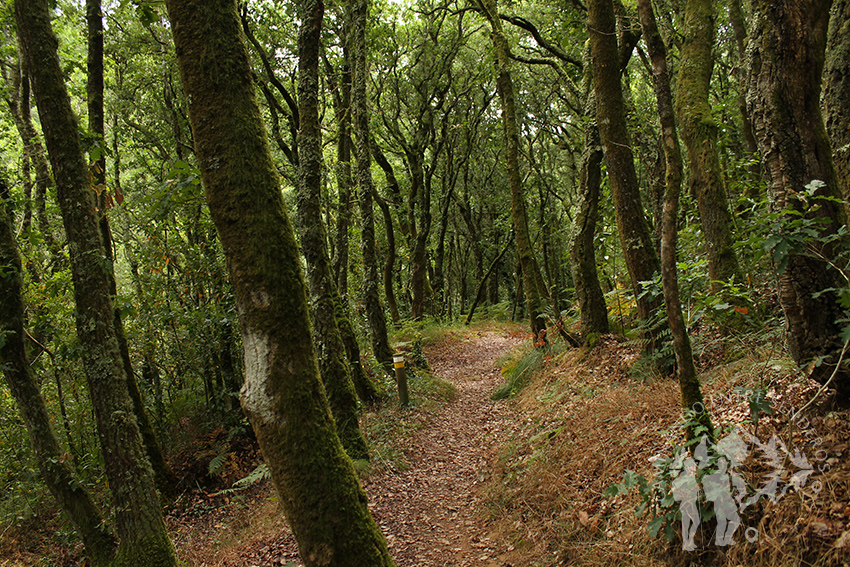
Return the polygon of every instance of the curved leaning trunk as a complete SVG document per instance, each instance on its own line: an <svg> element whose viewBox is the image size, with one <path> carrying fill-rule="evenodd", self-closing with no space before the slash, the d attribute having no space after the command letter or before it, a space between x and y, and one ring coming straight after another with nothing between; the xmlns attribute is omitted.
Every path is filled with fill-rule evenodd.
<svg viewBox="0 0 850 567"><path fill-rule="evenodd" d="M254 428L287 519L298 542L302 560L309 566L380 567L393 565L385 541L366 506L366 498L355 471L340 442L319 375L310 329L305 285L297 245L280 190L280 183L257 104L248 56L241 36L236 0L169 0L167 4L183 86L189 101L189 115L209 209L224 246L242 328L246 377L241 392L241 402ZM322 9L321 0L305 0L301 12L314 18Z"/></svg>
<svg viewBox="0 0 850 567"><path fill-rule="evenodd" d="M58 42L50 24L50 15L46 1L17 1L15 5L15 17L28 61L32 72L33 85L46 145L56 179L58 201L68 239L76 309L76 328L80 342L110 490L116 510L116 531L120 541L114 565L167 566L176 565L174 550L164 525L152 470L145 454L127 386L127 380L115 327L110 281L104 266L108 261L95 214L95 194L90 185L88 170L78 133L78 126L63 79L58 53Z"/></svg>
<svg viewBox="0 0 850 567"><path fill-rule="evenodd" d="M12 269L0 278L0 336L4 337L0 351L0 358L7 383L26 426L32 448L44 482L74 526L84 545L85 551L95 567L106 565L114 557L117 542L104 523L104 519L89 494L74 475L51 426L51 419L38 385L31 372L24 339L24 305L22 295L22 268L12 228L11 215L7 214L4 182L0 178L0 265Z"/></svg>
<svg viewBox="0 0 850 567"><path fill-rule="evenodd" d="M611 0L591 0L588 5L591 54L593 70L593 81L597 106L596 116L609 174L619 236L633 291L636 298L639 317L647 323L659 313L662 302L660 297L651 297L643 292L640 282L652 280L661 270L641 203L630 136L625 119L625 110L622 89L614 10ZM654 325L642 335L646 352L653 352L661 346L661 326Z"/></svg>
<svg viewBox="0 0 850 567"><path fill-rule="evenodd" d="M496 56L497 86L502 108L502 118L505 141L506 165L510 182L511 194L511 210L519 260L522 267L522 275L527 306L531 323L531 329L535 336L543 337L546 328L544 312L548 295L533 248L528 226L528 217L519 166L519 130L516 112L513 83L509 68L510 50L499 19L496 0L477 0L481 11L490 24L492 40Z"/></svg>
<svg viewBox="0 0 850 567"><path fill-rule="evenodd" d="M697 198L708 260L708 268L712 292L720 292L724 283L742 283L742 278L733 246L732 230L733 225L723 181L717 145L718 126L712 115L709 99L710 82L713 69L712 51L715 41L716 18L714 0L688 0L685 9L684 34L678 78L677 105L680 126L689 157L689 184Z"/></svg>

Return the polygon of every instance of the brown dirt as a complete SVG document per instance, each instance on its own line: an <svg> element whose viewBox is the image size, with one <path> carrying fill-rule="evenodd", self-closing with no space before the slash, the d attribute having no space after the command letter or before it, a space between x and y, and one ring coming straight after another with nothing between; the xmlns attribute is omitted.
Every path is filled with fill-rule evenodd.
<svg viewBox="0 0 850 567"><path fill-rule="evenodd" d="M496 450L510 421L506 404L490 401L490 394L503 379L495 361L520 343L524 337L491 331L481 331L464 340L450 339L425 350L433 374L455 384L456 398L408 438L403 454L408 466L405 470L387 470L373 475L364 482L373 515L380 525L398 567L458 566L507 567L511 565L501 559L509 546L489 539L487 522L480 513L479 487L486 479ZM290 564L301 566L294 539L277 509L271 488L265 487L248 496L239 496L243 514L231 515L224 511L211 511L194 520L173 518L171 525L179 555L187 564L199 567L228 566L270 567Z"/></svg>

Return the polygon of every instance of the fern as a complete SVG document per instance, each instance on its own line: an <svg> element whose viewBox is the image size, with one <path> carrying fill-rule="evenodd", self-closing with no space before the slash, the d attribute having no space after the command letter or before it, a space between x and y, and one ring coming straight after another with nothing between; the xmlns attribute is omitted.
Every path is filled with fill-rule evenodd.
<svg viewBox="0 0 850 567"><path fill-rule="evenodd" d="M262 463L255 468L248 476L238 480L234 483L234 487L238 487L240 489L245 489L255 484L260 481L265 480L270 478L270 471L268 465L264 463Z"/></svg>

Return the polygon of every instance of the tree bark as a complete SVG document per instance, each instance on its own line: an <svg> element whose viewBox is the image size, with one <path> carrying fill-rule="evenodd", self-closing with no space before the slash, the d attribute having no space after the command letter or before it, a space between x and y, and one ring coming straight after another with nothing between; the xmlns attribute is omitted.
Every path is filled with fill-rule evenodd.
<svg viewBox="0 0 850 567"><path fill-rule="evenodd" d="M599 203L601 192L601 166L603 155L596 118L596 98L592 83L592 66L588 63L585 67L585 89L586 94L585 115L588 119L585 124L584 149L581 157L579 178L578 197L579 206L573 224L570 247L571 269L580 311L581 338L585 341L590 333L605 334L609 332L608 313L603 292L599 282L594 242L599 213Z"/></svg>
<svg viewBox="0 0 850 567"><path fill-rule="evenodd" d="M393 286L393 281L397 251L392 217L389 205L375 189L373 196L375 202L381 210L384 222L387 240L387 257L385 260L382 274L386 300L392 322L397 325L400 321L400 316ZM387 174L388 181L391 174Z"/></svg>
<svg viewBox="0 0 850 567"><path fill-rule="evenodd" d="M750 61L748 106L769 180L769 190L774 210L781 212L789 207L805 218L825 218L829 223L820 229L820 236L833 236L846 221L843 206L831 201L818 201L819 207L812 207L813 201L799 196L813 179L825 184L816 191L819 196L841 198L830 145L820 108L820 91L831 0L790 0L778 3L767 0L754 0L748 53ZM808 364L809 376L824 384L836 370L833 385L843 398L850 394L850 374L845 367L835 369L844 342L840 338L841 324L837 321L847 318L832 291L813 297L818 292L846 285L828 265L835 253L833 247L812 243L812 253L796 249L789 257L786 270L778 276L779 299L785 313L788 346L793 359L800 365Z"/></svg>
<svg viewBox="0 0 850 567"><path fill-rule="evenodd" d="M677 271L677 219L682 177L682 157L677 135L673 99L671 91L666 49L658 29L650 0L638 0L638 12L652 65L654 89L657 101L666 166L665 179L665 192L662 216L661 263L665 304L677 362L677 373L683 409L697 411L702 424L710 427L693 358L690 340L681 307ZM695 434L690 430L689 438Z"/></svg>
<svg viewBox="0 0 850 567"><path fill-rule="evenodd" d="M833 155L840 195L846 200L850 200L850 70L850 6L850 0L835 0L832 8L828 33L824 74L824 89L823 104L827 130L831 139Z"/></svg>
<svg viewBox="0 0 850 567"><path fill-rule="evenodd" d="M748 183L745 190L745 195L751 199L755 200L759 199L762 184L757 182L761 176L761 166L755 159L758 154L758 147L753 130L746 101L747 93L746 43L747 37L746 25L740 0L729 0L729 16L735 38L738 58L735 74L738 85L738 104L742 122L742 131L746 145L747 156L753 163L747 168L756 182Z"/></svg>
<svg viewBox="0 0 850 567"><path fill-rule="evenodd" d="M11 215L7 212L6 201L8 194L4 181L0 178L0 266L4 266L4 275L0 277L0 335L3 339L0 349L0 358L8 386L15 399L28 432L31 444L44 482L74 526L83 542L86 553L96 567L107 565L115 554L117 543L106 525L103 517L89 494L74 476L70 464L70 457L63 452L52 428L49 413L31 371L24 340L24 305L22 297L22 268L14 237Z"/></svg>
<svg viewBox="0 0 850 567"><path fill-rule="evenodd" d="M152 471L145 455L127 386L127 379L114 326L114 314L107 266L108 261L95 214L95 195L90 186L86 161L80 143L77 124L64 83L57 52L58 42L51 28L47 1L19 2L15 3L16 21L32 74L33 85L48 152L56 178L58 199L68 239L75 296L77 332L81 345L110 488L116 510L116 524L119 544L115 565L157 566L176 565L174 551L162 519Z"/></svg>
<svg viewBox="0 0 850 567"><path fill-rule="evenodd" d="M14 75L7 101L16 128L22 140L25 158L29 160L35 170L34 216L38 228L52 257L54 271L60 269L64 263L61 249L52 232L46 210L46 201L49 191L53 185L53 181L47 156L38 134L33 125L31 116L30 75L23 49L19 39L18 44L18 67L11 70Z"/></svg>
<svg viewBox="0 0 850 567"><path fill-rule="evenodd" d="M366 507L366 497L338 438L320 378L311 334L305 287L297 245L280 190L280 184L257 103L246 47L240 33L236 1L230 0L169 0L167 4L184 91L189 99L189 115L208 205L226 254L242 329L246 376L240 399L256 434L286 515L306 566L392 566L384 538ZM321 4L306 0L301 13L317 14Z"/></svg>
<svg viewBox="0 0 850 567"><path fill-rule="evenodd" d="M506 162L511 188L511 207L519 260L522 267L522 274L532 333L536 336L543 336L546 326L544 312L548 295L533 248L528 226L528 219L519 166L519 129L516 111L513 82L510 72L510 49L498 15L496 0L476 0L483 14L489 22L496 58L497 87L502 107L502 119L504 131Z"/></svg>
<svg viewBox="0 0 850 567"><path fill-rule="evenodd" d="M374 355L387 374L394 377L394 370L392 364L392 351L389 345L385 315L378 292L379 284L375 238L373 199L374 184L371 173L371 146L367 92L368 66L366 48L366 30L368 14L368 0L352 0L351 19L352 26L351 33L352 40L353 72L352 102L356 145L357 172L361 221L361 243L364 268L363 273L363 300L369 324L371 342Z"/></svg>
<svg viewBox="0 0 850 567"><path fill-rule="evenodd" d="M713 69L712 51L715 40L716 14L713 0L688 0L685 7L684 26L684 38L681 49L681 59L678 76L677 106L680 123L689 158L689 184L698 201L701 223L707 251L709 276L712 292L720 292L724 283L741 282L742 278L733 246L732 229L733 225L724 187L717 145L718 127L713 117L709 101L710 82Z"/></svg>
<svg viewBox="0 0 850 567"><path fill-rule="evenodd" d="M334 91L333 99L335 120L337 127L337 161L335 172L337 182L339 207L337 213L337 219L334 246L333 269L336 276L338 294L347 302L348 292L349 234L353 181L351 163L351 83L350 50L347 37L343 37L343 61L338 84L335 78L329 81ZM333 78L333 70L328 66L328 76Z"/></svg>
<svg viewBox="0 0 850 567"><path fill-rule="evenodd" d="M594 87L597 107L596 116L610 179L619 236L637 305L638 315L646 325L657 315L663 298L643 294L643 288L640 282L652 280L660 271L660 264L653 245L640 197L630 136L625 119L618 48L617 44L614 12L611 0L593 0L588 3L590 40ZM660 345L660 326L650 324L643 336L646 352L654 352Z"/></svg>
<svg viewBox="0 0 850 567"><path fill-rule="evenodd" d="M86 0L86 12L88 47L87 54L87 83L86 87L89 131L96 136L99 144L99 156L89 167L93 185L97 194L99 225L109 267L108 273L111 297L115 297L117 292L113 263L112 233L107 215L106 152L104 102L103 38L103 26L100 0ZM146 453L153 469L158 488L165 494L171 494L177 483L177 479L164 457L161 446L144 404L133 369L119 307L114 307L114 326L128 383L128 389Z"/></svg>
<svg viewBox="0 0 850 567"><path fill-rule="evenodd" d="M319 351L319 368L336 425L337 434L351 459L369 459L366 444L359 427L356 396L349 372L344 344L337 324L335 303L339 302L327 248L327 240L321 214L321 180L322 158L319 110L319 52L324 6L321 0L299 2L301 24L298 43L299 51L298 101L300 121L298 144L297 224L299 229L301 248L305 258L312 306L311 311L315 341Z"/></svg>

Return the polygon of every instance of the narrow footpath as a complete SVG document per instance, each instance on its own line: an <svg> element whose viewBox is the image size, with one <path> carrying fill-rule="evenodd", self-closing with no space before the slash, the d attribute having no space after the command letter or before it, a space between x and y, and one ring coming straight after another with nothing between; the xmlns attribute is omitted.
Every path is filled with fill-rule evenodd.
<svg viewBox="0 0 850 567"><path fill-rule="evenodd" d="M450 340L424 350L433 374L454 383L457 397L411 436L404 451L407 470L384 471L369 478L364 484L371 510L386 537L397 567L511 567L499 557L507 551L506 544L489 540L478 492L479 486L487 477L491 460L509 423L506 405L502 402L493 402L489 396L502 380L496 361L521 342L522 337L508 337L503 333L483 331L464 341ZM302 566L295 541L286 527L274 535L268 534L240 546L241 550L214 564L218 567L236 565L250 567Z"/></svg>
<svg viewBox="0 0 850 567"><path fill-rule="evenodd" d="M457 566L505 567L500 558L505 546L489 540L480 512L481 504L476 496L478 486L488 476L488 466L500 441L507 419L506 404L490 401L490 395L502 379L495 361L519 343L520 339L505 337L495 333L483 333L469 342L450 342L426 352L433 374L455 383L457 397L421 430L413 435L405 455L410 467L407 471L386 473L371 479L366 485L371 509L387 538L391 553L399 567L434 567Z"/></svg>

